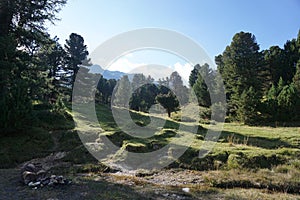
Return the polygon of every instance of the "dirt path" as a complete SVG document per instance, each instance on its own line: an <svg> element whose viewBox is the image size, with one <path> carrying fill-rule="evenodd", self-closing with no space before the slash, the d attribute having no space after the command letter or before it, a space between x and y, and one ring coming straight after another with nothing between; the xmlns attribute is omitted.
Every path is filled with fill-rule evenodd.
<svg viewBox="0 0 300 200"><path fill-rule="evenodd" d="M91 177L87 174L83 176L79 175L72 178L73 182L71 185L40 188L35 190L28 187L21 183L18 169L0 169L0 199L11 200L20 200L18 199L27 200L71 200L94 199L141 199L164 199L171 200L182 199L188 200L195 199L180 190L156 186L151 184L139 184L133 183L131 185L129 180L125 184L115 180L115 177L109 174L104 175L106 176Z"/></svg>
<svg viewBox="0 0 300 200"><path fill-rule="evenodd" d="M120 172L114 173L100 174L102 175L99 176L104 177L108 180L116 182L123 184L128 184L128 181L131 180L137 182L144 182L153 184L158 185L176 187L184 187L188 185L198 185L196 186L204 185L203 172L197 171L178 169L171 169L169 170L165 170L159 171L152 173L144 173L146 174L141 173L133 174Z"/></svg>
<svg viewBox="0 0 300 200"><path fill-rule="evenodd" d="M190 200L198 199L199 200L216 199L220 200L227 199L266 199L293 200L300 199L298 195L294 195L279 193L271 193L263 190L235 188L226 190L211 188L204 184L205 172L198 172L186 170L163 170L159 172L142 177L121 173L83 174L76 174L67 178L72 179L72 184L68 185L52 186L36 189L32 189L21 183L20 178L19 169L0 169L0 199L7 200L87 200L111 200L115 199L126 200Z"/></svg>

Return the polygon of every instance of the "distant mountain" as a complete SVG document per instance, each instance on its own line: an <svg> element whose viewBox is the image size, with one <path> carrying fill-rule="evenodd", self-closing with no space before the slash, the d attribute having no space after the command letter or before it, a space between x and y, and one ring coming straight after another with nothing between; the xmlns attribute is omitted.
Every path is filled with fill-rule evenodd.
<svg viewBox="0 0 300 200"><path fill-rule="evenodd" d="M101 66L97 65L92 65L90 68L90 72L93 73L98 73L102 74L105 79L114 79L118 80L119 79L123 76L127 74L126 73L118 71L114 71L104 70Z"/></svg>

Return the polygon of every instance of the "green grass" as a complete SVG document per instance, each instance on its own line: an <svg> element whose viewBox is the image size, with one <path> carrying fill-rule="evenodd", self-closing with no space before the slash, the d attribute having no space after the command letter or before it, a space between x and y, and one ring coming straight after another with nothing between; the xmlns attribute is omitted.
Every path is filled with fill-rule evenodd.
<svg viewBox="0 0 300 200"><path fill-rule="evenodd" d="M197 125L197 122L189 121L184 121L180 122L170 119L166 119L157 114L142 113L134 111L129 111L131 119L124 118L123 125L127 130L135 129L129 124L133 121L135 125L144 128L141 130L146 130L153 135L147 138L140 138L131 136L121 130L114 121L110 108L101 105L97 105L96 110L100 126L103 131L101 134L106 136L116 145L128 151L135 152L150 152L156 150L152 147L162 147L168 144L175 135L180 136L186 135L187 133L178 128L182 127L187 130L194 126L198 126L198 130L194 137L191 145L183 156L177 160L178 166L190 169L203 170L207 170L219 168L225 169L238 168L269 168L286 163L289 160L294 159L300 156L299 144L300 128L296 127L284 127L280 128L264 127L251 127L233 123L225 124L221 135L212 152L202 159L198 159L198 153L202 146L207 130L210 126L206 124ZM151 126L151 120L154 120L162 126ZM182 138L177 145L185 144ZM195 111L191 112L191 118L194 117ZM137 132L135 135L144 134ZM122 111L118 114L122 115ZM122 116L120 119L123 120Z"/></svg>
<svg viewBox="0 0 300 200"><path fill-rule="evenodd" d="M39 157L43 157L48 155L53 144L51 137L48 132L43 129L39 128L33 128L20 133L16 133L7 135L0 138L0 168L7 168L11 167L16 166L21 163L34 158Z"/></svg>
<svg viewBox="0 0 300 200"><path fill-rule="evenodd" d="M225 123L220 137L211 152L203 158L199 158L199 152L202 148L207 131L215 127L207 125L208 119L200 120L201 124L194 120L197 110L189 110L190 115L181 118L181 113L172 113L172 118L165 118L165 115L144 113L129 110L130 118L123 118L124 127L119 127L115 121L110 108L103 105L96 105L96 111L99 124L87 120L88 113L71 113L78 119L76 128L69 111L65 113L57 113L46 110L43 106L35 110L35 126L18 133L2 136L0 142L0 168L14 167L23 162L38 157L44 157L55 151L64 151L69 152L62 161L69 162L74 165L65 173L98 173L107 170L107 166L100 164L83 145L76 131L83 131L83 136L91 143L99 145L99 150L103 147L96 142L101 141L101 137L106 137L121 149L114 155L117 160L126 160L126 151L139 153L144 152L152 152L165 146L171 142L174 137L179 137L173 141L175 145L182 146L187 142L191 142L185 153L167 168L178 168L203 171L204 175L204 186L191 185L191 198L195 198L200 195L206 198L237 199L295 199L291 193L295 194L299 193L300 183L300 127L259 127L247 126L236 123ZM104 187L104 182L85 179L79 181L86 181L86 186L91 190L107 188L113 191L96 195L89 195L90 199L115 197L115 199L129 199L136 195L145 194L130 187L112 184ZM124 129L133 131L136 136L150 134L150 137L141 138L128 135ZM146 193L153 196L153 190L149 189ZM140 127L144 132L139 132L136 126ZM168 154L175 150L170 148ZM95 133L89 135L89 130ZM158 186L146 186L150 188ZM189 132L195 128L193 133ZM172 189L163 189L167 191Z"/></svg>
<svg viewBox="0 0 300 200"><path fill-rule="evenodd" d="M36 158L44 157L55 151L65 150L68 149L73 148L79 144L79 139L76 132L75 133L71 131L75 126L72 116L69 112L57 112L51 111L49 105L41 104L35 104L33 112L32 121L33 126L29 127L24 127L24 129L19 131L4 135L0 135L0 168L6 168L15 167L19 165L20 163ZM53 138L61 137L59 143L60 144L55 144Z"/></svg>

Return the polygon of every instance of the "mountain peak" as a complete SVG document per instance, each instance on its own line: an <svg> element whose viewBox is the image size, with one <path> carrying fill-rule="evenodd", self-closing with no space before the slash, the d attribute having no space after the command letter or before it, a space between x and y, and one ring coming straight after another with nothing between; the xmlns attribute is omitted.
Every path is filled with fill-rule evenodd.
<svg viewBox="0 0 300 200"><path fill-rule="evenodd" d="M114 79L118 80L119 79L124 75L126 74L126 73L118 71L112 71L103 69L100 65L94 65L90 66L90 73L98 74L102 74L105 79Z"/></svg>

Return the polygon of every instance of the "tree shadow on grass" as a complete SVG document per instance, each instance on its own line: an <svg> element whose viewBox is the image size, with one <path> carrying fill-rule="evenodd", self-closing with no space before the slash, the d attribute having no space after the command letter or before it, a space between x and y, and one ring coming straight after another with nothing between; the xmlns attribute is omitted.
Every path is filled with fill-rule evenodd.
<svg viewBox="0 0 300 200"><path fill-rule="evenodd" d="M226 131L222 131L221 135L218 142L238 144L242 144L250 146L258 147L266 149L275 149L285 147L289 148L294 146L292 146L292 145L284 141L283 141L279 138L268 138L257 136L247 136L236 132Z"/></svg>

